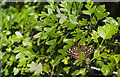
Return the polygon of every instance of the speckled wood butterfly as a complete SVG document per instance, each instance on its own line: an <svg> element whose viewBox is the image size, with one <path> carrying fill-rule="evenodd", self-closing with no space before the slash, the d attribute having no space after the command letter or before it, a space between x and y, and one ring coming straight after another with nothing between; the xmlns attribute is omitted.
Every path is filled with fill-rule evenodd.
<svg viewBox="0 0 120 77"><path fill-rule="evenodd" d="M66 52L68 55L72 55L73 57L77 59L81 59L81 52L84 52L85 58L89 55L93 53L94 51L95 50L90 47L85 45L80 45L78 46L74 46L68 49Z"/></svg>

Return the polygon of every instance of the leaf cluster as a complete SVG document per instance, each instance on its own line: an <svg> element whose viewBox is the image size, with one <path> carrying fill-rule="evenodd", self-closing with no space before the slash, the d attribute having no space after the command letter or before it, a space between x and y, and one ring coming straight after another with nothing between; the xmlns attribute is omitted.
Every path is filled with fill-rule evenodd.
<svg viewBox="0 0 120 77"><path fill-rule="evenodd" d="M67 74L74 75L85 75L89 72L89 68L85 66L86 67L82 67L84 66L83 60L76 60L66 54L67 49L75 45L87 45L92 44L92 48L96 51L95 52L92 59L90 60L92 65L97 66L95 67L100 67L103 74L103 75L107 76L108 75L112 75L113 71L117 70L119 74L120 70L120 63L119 65L120 59L120 55L118 54L117 53L120 46L120 44L117 44L120 40L119 38L116 38L115 34L119 34L120 30L119 32L118 28L120 24L120 17L117 18L117 20L107 16L111 13L107 12L106 13L105 5L100 5L97 7L93 4L95 3L88 0L85 5L83 2L60 2L48 1L48 4L45 3L44 8L40 8L39 6L44 4L40 3L32 3L24 2L24 6L20 7L18 3L13 4L17 7L12 6L11 4L9 8L2 8L2 30L3 30L1 34L2 48L2 71L3 75L7 76L7 75L11 76L16 75L26 75L26 74L30 76L33 75L47 75L45 76L52 75L69 75ZM110 47L114 45L115 46L115 50L111 48L108 47L107 44L110 44ZM103 22L102 26L99 22ZM116 54L112 54L113 51ZM39 12L39 7L41 11ZM4 6L6 5L1 5Z"/></svg>

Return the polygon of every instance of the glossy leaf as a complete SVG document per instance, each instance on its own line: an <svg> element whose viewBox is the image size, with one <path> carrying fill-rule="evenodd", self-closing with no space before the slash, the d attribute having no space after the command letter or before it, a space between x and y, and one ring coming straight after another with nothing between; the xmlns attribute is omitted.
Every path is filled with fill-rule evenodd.
<svg viewBox="0 0 120 77"><path fill-rule="evenodd" d="M31 43L31 39L29 38L27 38L23 40L23 45L26 46L33 44Z"/></svg>
<svg viewBox="0 0 120 77"><path fill-rule="evenodd" d="M118 62L119 64L120 59L120 55L116 55L118 54L110 56L113 57L117 64Z"/></svg>
<svg viewBox="0 0 120 77"><path fill-rule="evenodd" d="M117 29L118 26L113 23L111 24L107 24L107 23L102 27L103 26L98 27L98 30L97 31L99 35L100 36L104 39L110 39L112 36L113 35L118 31L118 27Z"/></svg>
<svg viewBox="0 0 120 77"><path fill-rule="evenodd" d="M70 22L72 22L74 24L78 24L74 16L69 14L69 18Z"/></svg>
<svg viewBox="0 0 120 77"><path fill-rule="evenodd" d="M104 19L103 22L113 24L111 23L115 23L115 25L119 25L118 24L115 19L114 19L111 17L106 17L105 21Z"/></svg>
<svg viewBox="0 0 120 77"><path fill-rule="evenodd" d="M104 62L100 61L96 61L96 65L102 67L104 64Z"/></svg>
<svg viewBox="0 0 120 77"><path fill-rule="evenodd" d="M71 42L71 45L74 41L74 39L63 39L63 42L70 44Z"/></svg>
<svg viewBox="0 0 120 77"><path fill-rule="evenodd" d="M56 39L52 39L54 40L47 41L46 44L49 45L55 45L56 43Z"/></svg>
<svg viewBox="0 0 120 77"><path fill-rule="evenodd" d="M97 49L94 53L94 58L96 58L100 57L100 51Z"/></svg>
<svg viewBox="0 0 120 77"><path fill-rule="evenodd" d="M19 73L19 69L15 67L14 66L13 72L14 70L14 75L17 75Z"/></svg>
<svg viewBox="0 0 120 77"><path fill-rule="evenodd" d="M120 69L118 69L117 72L117 76L120 76Z"/></svg>
<svg viewBox="0 0 120 77"><path fill-rule="evenodd" d="M65 65L68 64L68 60L71 58L67 57L66 59L66 57L61 61L64 62Z"/></svg>
<svg viewBox="0 0 120 77"><path fill-rule="evenodd" d="M92 40L93 38L95 42L99 42L98 41L99 36L95 30L93 30L92 36Z"/></svg>
<svg viewBox="0 0 120 77"><path fill-rule="evenodd" d="M85 68L78 70L74 71L71 75L79 75L80 74L85 75L86 73L85 72L86 68Z"/></svg>
<svg viewBox="0 0 120 77"><path fill-rule="evenodd" d="M93 2L87 2L87 4L85 6L88 10L83 10L83 12L84 14L89 15L91 16L92 13L94 13L95 9L96 9L96 6L93 6ZM93 7L92 7L93 6Z"/></svg>
<svg viewBox="0 0 120 77"><path fill-rule="evenodd" d="M21 33L18 31L15 32L15 33L19 39L20 38L23 37Z"/></svg>
<svg viewBox="0 0 120 77"><path fill-rule="evenodd" d="M43 67L43 71L47 73L49 73L50 69L50 66L46 63L44 63Z"/></svg>
<svg viewBox="0 0 120 77"><path fill-rule="evenodd" d="M95 11L95 14L98 20L102 19L110 14L108 13L110 12L104 12L106 11L105 6L106 5L101 5L97 7Z"/></svg>
<svg viewBox="0 0 120 77"><path fill-rule="evenodd" d="M106 58L110 56L110 55L106 53L102 53L101 55L100 53L100 57Z"/></svg>
<svg viewBox="0 0 120 77"><path fill-rule="evenodd" d="M110 71L110 67L107 65L103 65L101 69L102 73L106 76L109 75Z"/></svg>

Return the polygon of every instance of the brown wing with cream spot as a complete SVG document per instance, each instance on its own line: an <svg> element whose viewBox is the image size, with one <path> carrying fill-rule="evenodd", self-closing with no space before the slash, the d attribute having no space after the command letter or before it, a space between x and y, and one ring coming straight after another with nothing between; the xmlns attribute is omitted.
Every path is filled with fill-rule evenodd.
<svg viewBox="0 0 120 77"><path fill-rule="evenodd" d="M71 48L70 48L65 52L69 55L73 55L72 56L77 59L81 59L81 52L84 52L85 57L89 56L88 55L93 53L95 51L90 47L85 45L81 45L79 46L75 46Z"/></svg>

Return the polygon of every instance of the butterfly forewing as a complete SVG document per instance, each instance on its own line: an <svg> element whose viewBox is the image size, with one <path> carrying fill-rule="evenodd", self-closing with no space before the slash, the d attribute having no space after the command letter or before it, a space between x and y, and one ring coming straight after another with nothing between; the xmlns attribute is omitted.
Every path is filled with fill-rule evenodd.
<svg viewBox="0 0 120 77"><path fill-rule="evenodd" d="M69 55L73 55L72 56L77 59L81 59L81 52L84 52L85 57L89 56L88 55L93 53L95 51L90 47L85 45L81 45L79 46L75 46L71 48L70 48L65 52Z"/></svg>

